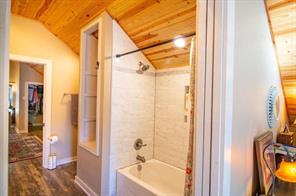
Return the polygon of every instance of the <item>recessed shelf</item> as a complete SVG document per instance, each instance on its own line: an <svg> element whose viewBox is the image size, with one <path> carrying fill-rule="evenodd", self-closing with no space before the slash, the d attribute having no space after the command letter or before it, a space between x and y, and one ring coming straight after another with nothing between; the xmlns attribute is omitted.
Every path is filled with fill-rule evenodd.
<svg viewBox="0 0 296 196"><path fill-rule="evenodd" d="M99 45L100 40L99 40L91 34L96 31L100 34L99 27L99 23L97 23L88 28L81 31L81 38L82 42L81 51L81 68L80 77L81 81L80 96L80 115L79 119L80 124L79 129L79 145L90 152L98 156L99 155L100 123L100 103L100 98L101 90L100 86L102 78L98 76L100 76L101 70L97 68L97 63L99 60Z"/></svg>
<svg viewBox="0 0 296 196"><path fill-rule="evenodd" d="M95 94L84 94L85 97L97 97L97 95Z"/></svg>
<svg viewBox="0 0 296 196"><path fill-rule="evenodd" d="M84 94L85 97L97 97L97 95L95 94Z"/></svg>
<svg viewBox="0 0 296 196"><path fill-rule="evenodd" d="M97 77L97 73L87 72L85 72L85 75Z"/></svg>
<svg viewBox="0 0 296 196"><path fill-rule="evenodd" d="M89 151L93 153L93 154L97 154L96 143L96 142L94 139L93 141L89 141L81 142L79 145Z"/></svg>
<svg viewBox="0 0 296 196"><path fill-rule="evenodd" d="M85 117L84 122L89 122L96 121L96 118L94 117L92 118L86 118Z"/></svg>

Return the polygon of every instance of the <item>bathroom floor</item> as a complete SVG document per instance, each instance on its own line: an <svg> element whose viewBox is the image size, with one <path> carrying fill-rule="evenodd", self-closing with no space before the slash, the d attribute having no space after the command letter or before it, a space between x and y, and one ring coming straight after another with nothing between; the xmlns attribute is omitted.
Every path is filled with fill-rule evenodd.
<svg viewBox="0 0 296 196"><path fill-rule="evenodd" d="M43 168L41 162L42 164L42 157L34 159L27 160L9 164L9 196L17 196L21 195L25 196L34 195L44 195L48 196L59 195L67 195L84 196L86 195L79 186L75 184L74 179L76 172L76 162L71 163L56 167L58 168L52 171Z"/></svg>

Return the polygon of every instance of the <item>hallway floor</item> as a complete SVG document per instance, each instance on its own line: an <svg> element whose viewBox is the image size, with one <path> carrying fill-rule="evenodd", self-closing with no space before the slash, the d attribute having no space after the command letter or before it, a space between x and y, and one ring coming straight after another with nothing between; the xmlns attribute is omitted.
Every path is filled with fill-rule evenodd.
<svg viewBox="0 0 296 196"><path fill-rule="evenodd" d="M38 195L54 196L58 195L65 196L82 196L86 195L79 186L75 184L74 179L76 172L76 162L71 163L59 166L54 170L47 170L42 167L42 157L39 158L11 163L9 165L9 196L18 196L20 195L25 196Z"/></svg>
<svg viewBox="0 0 296 196"><path fill-rule="evenodd" d="M43 138L43 130L42 129L40 130L39 128L38 130L30 131L28 133L29 136L37 136L42 142Z"/></svg>
<svg viewBox="0 0 296 196"><path fill-rule="evenodd" d="M42 149L43 147L42 140L40 140L38 136L34 135L17 133L14 127L12 126L9 131L9 163L31 159L33 158L37 158L42 156Z"/></svg>

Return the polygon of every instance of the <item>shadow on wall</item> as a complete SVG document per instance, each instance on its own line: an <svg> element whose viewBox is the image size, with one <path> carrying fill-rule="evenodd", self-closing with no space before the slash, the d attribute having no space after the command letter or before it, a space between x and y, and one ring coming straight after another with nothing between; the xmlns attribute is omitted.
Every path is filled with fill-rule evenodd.
<svg viewBox="0 0 296 196"><path fill-rule="evenodd" d="M254 195L259 192L260 192L259 178L258 169L258 164L256 156L256 152L255 143L254 141L253 150L253 158L254 156L253 163L253 178L252 183L253 181L252 186L252 194Z"/></svg>

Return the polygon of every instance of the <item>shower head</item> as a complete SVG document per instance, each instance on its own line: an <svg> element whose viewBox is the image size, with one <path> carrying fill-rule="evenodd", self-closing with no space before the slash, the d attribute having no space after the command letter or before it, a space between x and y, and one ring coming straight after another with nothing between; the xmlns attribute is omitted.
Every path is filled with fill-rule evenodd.
<svg viewBox="0 0 296 196"><path fill-rule="evenodd" d="M145 63L139 62L139 68L136 72L136 73L140 74L144 74L142 73L146 71L149 69L149 65L147 64L148 65L143 64Z"/></svg>

